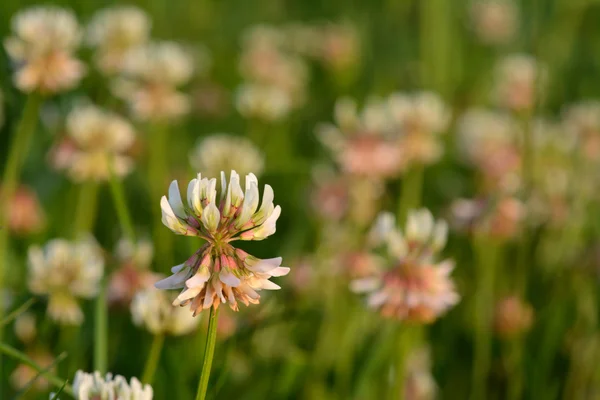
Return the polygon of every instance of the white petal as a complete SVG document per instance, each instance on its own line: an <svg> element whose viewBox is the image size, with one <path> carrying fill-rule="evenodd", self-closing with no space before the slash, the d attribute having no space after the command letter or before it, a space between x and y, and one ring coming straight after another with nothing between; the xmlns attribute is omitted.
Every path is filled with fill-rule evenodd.
<svg viewBox="0 0 600 400"><path fill-rule="evenodd" d="M382 284L378 278L363 278L354 280L350 283L350 288L352 292L357 293L362 293L371 292L377 289Z"/></svg>
<svg viewBox="0 0 600 400"><path fill-rule="evenodd" d="M188 279L189 272L186 268L177 273L155 283L154 286L159 289L176 289L184 287L184 282Z"/></svg>
<svg viewBox="0 0 600 400"><path fill-rule="evenodd" d="M282 288L278 285L266 279L260 281L262 290L263 289L270 290L278 290Z"/></svg>
<svg viewBox="0 0 600 400"><path fill-rule="evenodd" d="M389 296L386 292L381 291L373 294L368 298L367 302L370 307L378 307L384 304L387 300Z"/></svg>
<svg viewBox="0 0 600 400"><path fill-rule="evenodd" d="M290 272L290 268L288 267L277 267L277 268L269 272L270 275L274 277L284 276L288 274Z"/></svg>
<svg viewBox="0 0 600 400"><path fill-rule="evenodd" d="M204 268L202 268L198 270L198 271L193 277L188 279L186 282L186 286L189 287L203 287L205 283L209 280L211 275L210 274L209 270Z"/></svg>
<svg viewBox="0 0 600 400"><path fill-rule="evenodd" d="M217 230L220 220L220 213L218 209L214 203L209 203L204 210L201 218L202 222L206 229L210 232L214 232Z"/></svg>
<svg viewBox="0 0 600 400"><path fill-rule="evenodd" d="M169 188L168 197L168 201L171 206L173 211L177 217L185 220L187 218L178 185L177 180L173 180Z"/></svg>
<svg viewBox="0 0 600 400"><path fill-rule="evenodd" d="M229 271L226 269L224 269L220 271L219 277L220 281L232 287L236 287L240 285L241 282L239 278L238 278Z"/></svg>

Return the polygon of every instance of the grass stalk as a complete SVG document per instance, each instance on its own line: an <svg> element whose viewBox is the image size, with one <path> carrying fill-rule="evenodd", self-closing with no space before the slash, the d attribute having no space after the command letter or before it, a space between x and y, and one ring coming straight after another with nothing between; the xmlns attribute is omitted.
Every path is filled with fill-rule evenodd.
<svg viewBox="0 0 600 400"><path fill-rule="evenodd" d="M149 355L146 361L142 377L142 383L152 384L158 364L163 346L165 337L162 333L154 335Z"/></svg>
<svg viewBox="0 0 600 400"><path fill-rule="evenodd" d="M205 400L210 376L210 375L216 342L217 330L217 319L219 310L211 306L210 310L208 330L205 349L204 359L196 396L196 400Z"/></svg>

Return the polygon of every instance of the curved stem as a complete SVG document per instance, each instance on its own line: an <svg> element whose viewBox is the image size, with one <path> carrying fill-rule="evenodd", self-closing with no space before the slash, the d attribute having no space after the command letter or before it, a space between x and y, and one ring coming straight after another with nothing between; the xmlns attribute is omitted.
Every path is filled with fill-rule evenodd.
<svg viewBox="0 0 600 400"><path fill-rule="evenodd" d="M156 334L153 339L149 355L145 365L144 370L142 377L142 383L152 384L153 379L157 368L165 338L163 334Z"/></svg>
<svg viewBox="0 0 600 400"><path fill-rule="evenodd" d="M212 363L216 341L217 331L217 326L218 310L213 306L210 310L208 330L205 349L203 365L197 391L196 400L204 400L206 397Z"/></svg>

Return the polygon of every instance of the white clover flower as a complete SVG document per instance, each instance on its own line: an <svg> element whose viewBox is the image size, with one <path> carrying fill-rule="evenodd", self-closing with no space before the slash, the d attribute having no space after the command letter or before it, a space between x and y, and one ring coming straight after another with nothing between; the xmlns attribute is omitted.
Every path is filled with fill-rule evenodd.
<svg viewBox="0 0 600 400"><path fill-rule="evenodd" d="M111 168L116 176L122 177L129 173L133 167L132 159L125 153L131 148L135 139L135 133L132 125L125 119L117 115L93 105L83 105L76 108L70 113L67 119L67 141L71 151L62 153L63 157L59 166L65 168L72 179L77 182L88 181L101 181L110 179Z"/></svg>
<svg viewBox="0 0 600 400"><path fill-rule="evenodd" d="M55 93L71 89L77 85L85 71L85 66L72 55L80 44L81 36L80 28L74 15L70 11L56 7L37 6L23 11L13 17L12 24L13 36L6 39L4 43L7 53L16 66L15 85L23 92L39 91L43 93Z"/></svg>
<svg viewBox="0 0 600 400"><path fill-rule="evenodd" d="M238 88L235 94L235 102L237 110L245 117L262 119L268 121L278 121L286 117L290 112L292 108L292 103L291 99L287 93L279 88L274 86L255 84L244 84Z"/></svg>
<svg viewBox="0 0 600 400"><path fill-rule="evenodd" d="M510 110L518 112L528 112L532 110L541 95L544 91L547 84L547 71L545 66L540 64L534 57L526 54L512 54L500 60L496 68L495 75L495 81L494 96L498 104Z"/></svg>
<svg viewBox="0 0 600 400"><path fill-rule="evenodd" d="M277 220L281 212L281 208L273 204L274 193L270 185L265 185L262 201L259 209L259 197L258 180L254 174L247 174L245 181L245 187L242 191L239 174L232 170L229 183L225 177L225 173L221 171L221 188L217 190L217 179L202 178L200 174L189 183L187 193L187 204L183 204L177 182L173 181L169 189L169 197L163 196L161 200L162 218L163 223L176 234L200 237L208 242L184 263L172 268L173 275L155 284L160 289L184 289L174 302L174 305L189 305L195 316L203 309L216 308L222 303L228 303L231 309L238 311L238 300L246 305L259 303L260 295L256 292L265 289L272 290L281 288L268 279L285 275L289 272L289 268L281 266L282 258L260 259L230 245L233 240L262 240L275 233Z"/></svg>
<svg viewBox="0 0 600 400"><path fill-rule="evenodd" d="M146 43L149 37L151 26L151 21L148 15L142 10L133 6L117 6L101 10L94 15L87 29L87 43L98 48L95 59L100 70L106 74L118 73L122 71L127 53L133 49Z"/></svg>
<svg viewBox="0 0 600 400"><path fill-rule="evenodd" d="M190 163L195 170L203 171L206 175L213 176L218 176L221 171L237 170L242 177L251 172L260 176L264 169L264 155L254 143L248 139L243 137L220 133L200 139L190 153Z"/></svg>
<svg viewBox="0 0 600 400"><path fill-rule="evenodd" d="M151 386L147 384L142 384L137 378L132 377L129 383L123 376L119 375L114 376L108 372L104 378L99 372L87 373L80 370L76 372L73 384L73 392L76 400L151 400L153 397L153 390Z"/></svg>
<svg viewBox="0 0 600 400"><path fill-rule="evenodd" d="M33 341L37 335L36 317L33 313L29 312L24 312L15 319L14 326L14 331L17 338L24 343L29 343Z"/></svg>
<svg viewBox="0 0 600 400"><path fill-rule="evenodd" d="M577 139L586 158L592 161L598 161L600 158L600 101L594 100L589 100L567 107L563 112L563 124L566 132Z"/></svg>
<svg viewBox="0 0 600 400"><path fill-rule="evenodd" d="M104 261L99 247L90 236L76 242L70 242L60 239L51 240L43 248L36 246L30 246L28 253L29 272L28 283L29 289L35 294L49 296L48 311L51 318L61 323L79 325L83 320L83 313L77 302L77 298L92 298L98 293L104 269Z"/></svg>
<svg viewBox="0 0 600 400"><path fill-rule="evenodd" d="M129 263L133 264L138 268L147 269L150 265L154 255L154 247L152 241L146 239L142 239L133 244L129 239L121 238L117 244L115 252L117 260L122 264Z"/></svg>
<svg viewBox="0 0 600 400"><path fill-rule="evenodd" d="M167 41L151 43L132 49L127 55L124 61L123 68L124 77L116 81L113 87L115 94L127 101L135 116L140 120L171 119L179 117L187 113L190 108L190 101L188 96L178 91L178 87L185 85L190 81L194 72L195 64L192 54L177 43Z"/></svg>
<svg viewBox="0 0 600 400"><path fill-rule="evenodd" d="M429 324L460 300L450 276L454 265L451 260L437 261L437 255L445 245L448 231L447 224L443 221L435 221L428 209L412 210L408 216L405 235L395 227L394 217L388 213L382 213L376 222L369 236L372 245L383 245L391 267L372 276L355 280L350 284L354 292L365 292L369 294L367 301L370 307L378 309L383 316Z"/></svg>
<svg viewBox="0 0 600 400"><path fill-rule="evenodd" d="M171 300L164 291L150 287L140 291L135 295L131 304L131 311L134 323L139 326L143 326L147 330L153 334L184 335L193 331L198 325L199 319L195 318L185 309L180 307L174 307Z"/></svg>
<svg viewBox="0 0 600 400"><path fill-rule="evenodd" d="M518 30L519 18L519 10L516 5L512 0L478 0L473 2L470 10L472 27L479 40L486 44L495 45L504 44L513 39Z"/></svg>

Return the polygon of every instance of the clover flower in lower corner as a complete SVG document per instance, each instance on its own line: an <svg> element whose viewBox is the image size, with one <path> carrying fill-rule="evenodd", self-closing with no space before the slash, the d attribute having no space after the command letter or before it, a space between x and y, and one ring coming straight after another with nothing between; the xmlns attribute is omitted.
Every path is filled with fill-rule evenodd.
<svg viewBox="0 0 600 400"><path fill-rule="evenodd" d="M437 255L445 245L448 228L444 221L435 222L430 212L425 209L409 212L405 235L396 227L393 215L385 212L379 216L369 236L369 242L375 247L382 245L391 268L379 272L370 277L354 280L350 287L356 292L368 292L368 303L370 307L378 309L384 316L421 323L430 323L460 300L450 276L454 265L451 260L437 261Z"/></svg>
<svg viewBox="0 0 600 400"><path fill-rule="evenodd" d="M56 239L49 242L42 248L38 246L30 247L28 253L29 275L28 281L29 289L35 294L49 296L48 311L50 318L64 324L80 325L83 320L83 313L76 298L92 298L98 293L104 269L104 261L97 243L91 237L75 242L71 242L61 239Z"/></svg>
<svg viewBox="0 0 600 400"><path fill-rule="evenodd" d="M200 175L189 183L187 193L187 204L183 204L177 182L173 181L169 189L169 197L163 196L161 202L163 224L177 234L202 238L207 242L184 263L171 268L173 275L155 284L158 289L184 289L172 304L182 306L189 305L194 315L211 307L217 308L221 303L228 303L231 309L238 311L238 301L246 305L259 303L260 296L257 292L263 289L272 290L281 288L268 279L285 275L289 272L289 268L281 266L282 258L260 259L232 246L231 242L238 240L262 240L275 233L277 220L281 212L281 208L273 204L274 193L270 185L265 185L260 209L258 181L253 173L246 175L244 192L240 184L240 176L233 170L228 183L224 175L221 171L221 188L217 190L217 178L204 178Z"/></svg>
<svg viewBox="0 0 600 400"><path fill-rule="evenodd" d="M119 375L114 376L109 373L103 376L98 372L86 373L80 370L76 372L73 384L73 392L75 400L112 399L122 399L151 400L153 397L153 390L151 386L147 384L142 384L137 378L132 377L129 382L123 376Z"/></svg>

